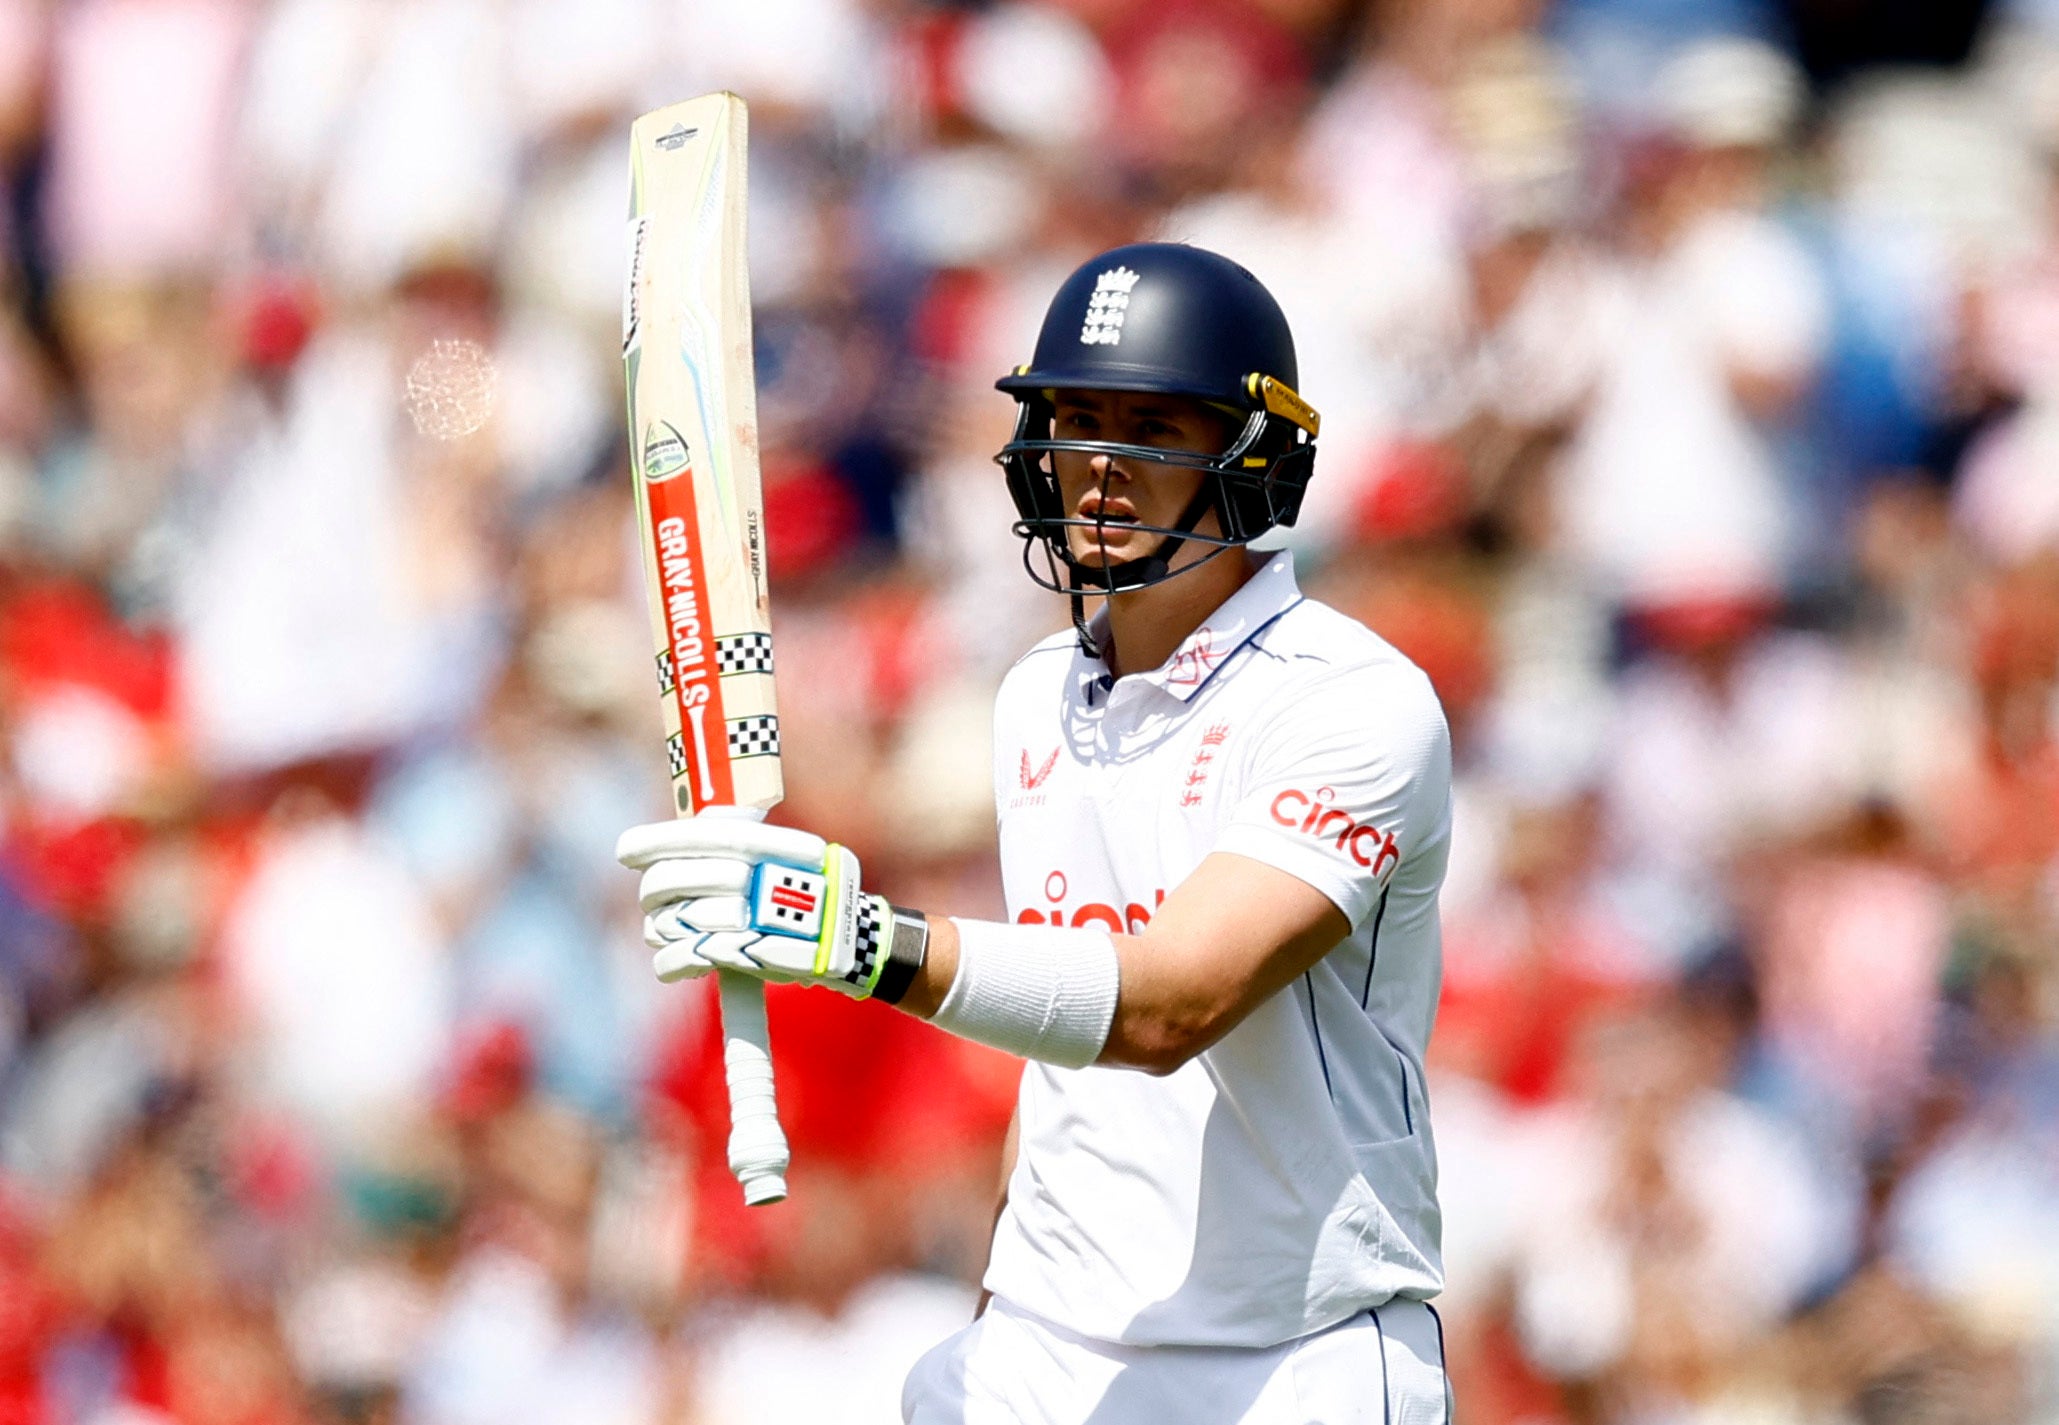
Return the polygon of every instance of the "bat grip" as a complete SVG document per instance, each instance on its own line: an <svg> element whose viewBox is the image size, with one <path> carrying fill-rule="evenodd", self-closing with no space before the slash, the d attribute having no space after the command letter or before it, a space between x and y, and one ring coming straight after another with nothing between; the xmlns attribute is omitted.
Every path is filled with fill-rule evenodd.
<svg viewBox="0 0 2059 1425"><path fill-rule="evenodd" d="M741 1184L747 1206L777 1203L787 1196L785 1175L790 1159L788 1144L778 1119L762 983L732 971L718 975L724 1040L724 1059L730 1102L732 1128L728 1146L728 1166Z"/></svg>
<svg viewBox="0 0 2059 1425"><path fill-rule="evenodd" d="M778 1203L787 1197L786 1173L790 1160L789 1147L778 1117L763 988L759 980L733 972L720 972L718 978L724 1045L724 1063L732 1115L727 1164L741 1185L747 1206ZM699 815L763 818L762 809L707 806Z"/></svg>

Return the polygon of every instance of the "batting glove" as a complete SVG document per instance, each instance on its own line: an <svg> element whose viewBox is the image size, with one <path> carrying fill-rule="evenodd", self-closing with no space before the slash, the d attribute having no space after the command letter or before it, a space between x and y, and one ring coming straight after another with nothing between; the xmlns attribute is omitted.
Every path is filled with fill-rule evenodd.
<svg viewBox="0 0 2059 1425"><path fill-rule="evenodd" d="M734 970L769 982L823 985L860 1000L873 994L886 958L882 946L893 915L884 898L861 893L859 859L844 847L800 830L731 817L698 817L630 828L618 841L616 859L642 874L639 893L655 973L662 982L698 977L714 970Z"/></svg>

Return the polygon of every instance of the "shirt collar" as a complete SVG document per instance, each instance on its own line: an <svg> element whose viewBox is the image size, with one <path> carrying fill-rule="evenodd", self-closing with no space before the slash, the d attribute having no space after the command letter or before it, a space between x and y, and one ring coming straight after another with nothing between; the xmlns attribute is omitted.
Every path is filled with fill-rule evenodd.
<svg viewBox="0 0 2059 1425"><path fill-rule="evenodd" d="M1235 652L1271 622L1302 599L1294 573L1291 551L1281 550L1270 554L1245 583L1204 620L1159 668L1124 676L1123 682L1137 681L1153 686L1183 702L1191 698ZM1081 692L1090 684L1106 679L1108 671L1102 661L1081 656ZM1090 621L1090 632L1098 643L1107 637L1105 608Z"/></svg>

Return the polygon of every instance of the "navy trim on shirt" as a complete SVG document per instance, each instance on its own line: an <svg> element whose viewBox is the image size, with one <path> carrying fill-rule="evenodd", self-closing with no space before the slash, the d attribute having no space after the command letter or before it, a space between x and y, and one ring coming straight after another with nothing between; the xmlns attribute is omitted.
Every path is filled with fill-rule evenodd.
<svg viewBox="0 0 2059 1425"><path fill-rule="evenodd" d="M1076 651L1076 644L1045 641L1038 644L1017 657L1010 666L1011 671L1025 662L1030 658L1044 653L1057 652L1071 653Z"/></svg>
<svg viewBox="0 0 2059 1425"><path fill-rule="evenodd" d="M1369 961L1361 997L1361 1009L1368 1009L1370 990L1376 966L1380 932L1391 886L1391 880L1389 885L1383 889L1376 911L1369 948Z"/></svg>
<svg viewBox="0 0 2059 1425"><path fill-rule="evenodd" d="M1374 1323L1378 1339L1382 1370L1383 1425L1391 1425L1392 1413L1391 1379L1389 1374L1386 1340L1377 1308L1368 1307L1368 1312Z"/></svg>
<svg viewBox="0 0 2059 1425"><path fill-rule="evenodd" d="M1453 1425L1454 1415L1454 1406L1448 1369L1444 1330L1440 1316L1433 1305L1425 1301L1424 1306L1429 1312L1436 1326L1439 1345L1440 1363L1440 1372L1443 1377L1445 1409L1445 1425Z"/></svg>
<svg viewBox="0 0 2059 1425"><path fill-rule="evenodd" d="M1226 657L1201 679L1183 701L1192 701L1219 674L1236 661L1236 657L1247 649L1257 647L1259 638L1288 613L1308 600L1306 596L1297 594L1296 599L1260 624L1233 649L1230 656Z"/></svg>
<svg viewBox="0 0 2059 1425"><path fill-rule="evenodd" d="M1312 979L1312 971L1305 971L1303 977L1309 1005L1310 1025L1315 1041L1326 1089L1334 1106L1336 1101L1317 1015Z"/></svg>

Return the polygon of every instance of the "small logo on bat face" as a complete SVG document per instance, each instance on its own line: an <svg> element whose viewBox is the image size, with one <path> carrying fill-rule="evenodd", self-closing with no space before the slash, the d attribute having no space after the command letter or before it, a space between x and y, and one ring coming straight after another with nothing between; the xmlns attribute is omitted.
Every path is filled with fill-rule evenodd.
<svg viewBox="0 0 2059 1425"><path fill-rule="evenodd" d="M660 148L666 151L676 151L699 132L697 128L688 128L676 123L672 129L659 136L655 141Z"/></svg>
<svg viewBox="0 0 2059 1425"><path fill-rule="evenodd" d="M746 510L746 543L753 587L756 597L762 605L766 600L763 560L763 540L760 516L755 509Z"/></svg>
<svg viewBox="0 0 2059 1425"><path fill-rule="evenodd" d="M642 458L645 477L648 482L666 479L687 468L690 462L690 451L684 439L676 429L666 422L656 422L646 429Z"/></svg>
<svg viewBox="0 0 2059 1425"><path fill-rule="evenodd" d="M623 353L626 360L640 346L640 296L644 263L644 244L649 225L647 219L639 217L632 220L629 226L629 277L624 289L623 324Z"/></svg>

